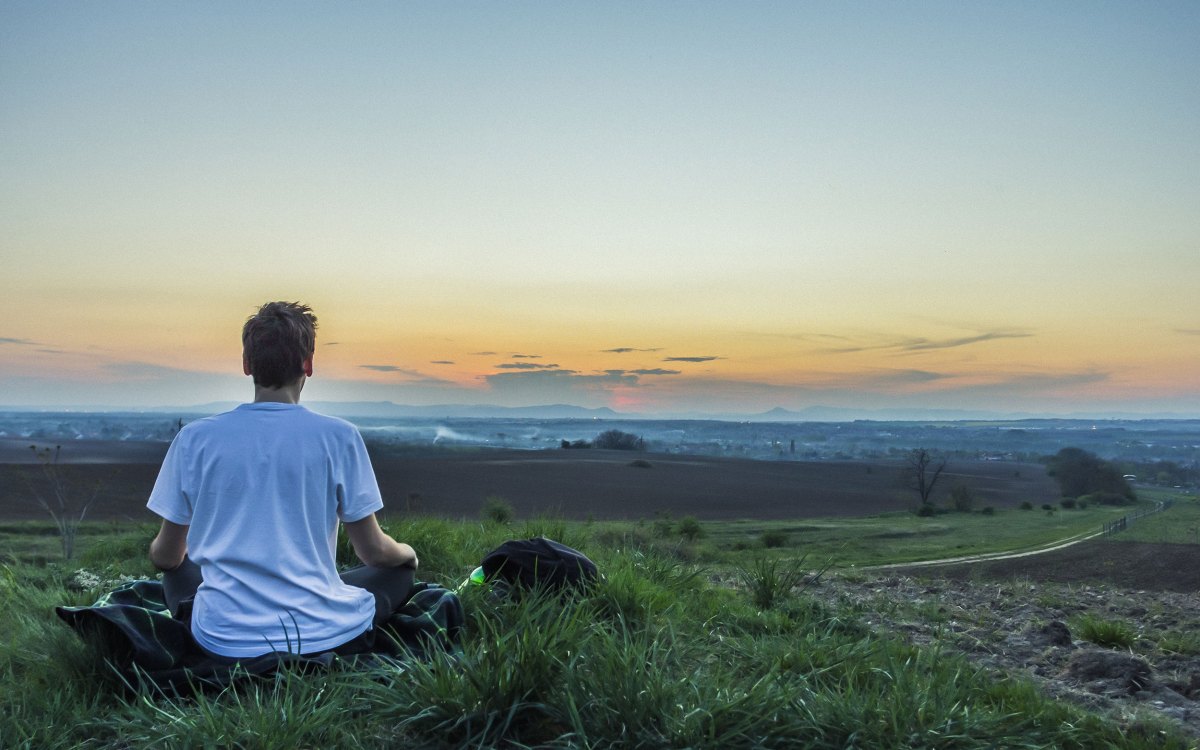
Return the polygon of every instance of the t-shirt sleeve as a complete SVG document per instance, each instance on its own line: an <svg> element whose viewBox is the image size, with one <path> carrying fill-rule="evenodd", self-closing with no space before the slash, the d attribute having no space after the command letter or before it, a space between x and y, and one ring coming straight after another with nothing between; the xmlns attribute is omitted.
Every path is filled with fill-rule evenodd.
<svg viewBox="0 0 1200 750"><path fill-rule="evenodd" d="M190 525L192 518L192 502L185 487L185 456L186 450L183 446L185 439L181 432L170 445L151 493L147 505L148 509L170 522L182 525Z"/></svg>
<svg viewBox="0 0 1200 750"><path fill-rule="evenodd" d="M338 488L339 516L343 522L354 522L382 509L383 503L375 474L365 445L357 429L351 428L345 459Z"/></svg>

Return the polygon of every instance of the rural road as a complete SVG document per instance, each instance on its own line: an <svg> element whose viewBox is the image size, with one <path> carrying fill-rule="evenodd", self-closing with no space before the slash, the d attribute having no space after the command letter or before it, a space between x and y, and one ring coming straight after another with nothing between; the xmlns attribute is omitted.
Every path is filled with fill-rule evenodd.
<svg viewBox="0 0 1200 750"><path fill-rule="evenodd" d="M1100 536L1104 534L1103 530L1082 534L1056 541L1048 545L1029 550L987 553L948 558L860 567L856 570L883 570L899 568L929 567L941 565L977 562L1027 557L1063 549Z"/></svg>
<svg viewBox="0 0 1200 750"><path fill-rule="evenodd" d="M1093 532L1087 532L1053 542L1047 545L1027 550L977 554L950 558L879 565L856 568L860 570L882 570L902 568L930 567L942 565L980 562L1028 557L1063 549L1104 535L1104 529ZM1160 502L1155 508L1143 515L1150 515L1165 510L1169 505ZM1135 515L1134 518L1143 517Z"/></svg>

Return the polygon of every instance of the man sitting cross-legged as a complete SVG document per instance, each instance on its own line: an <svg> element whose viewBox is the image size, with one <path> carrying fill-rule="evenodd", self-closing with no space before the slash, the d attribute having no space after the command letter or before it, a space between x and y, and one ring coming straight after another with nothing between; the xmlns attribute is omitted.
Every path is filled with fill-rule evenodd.
<svg viewBox="0 0 1200 750"><path fill-rule="evenodd" d="M254 400L231 411L187 424L169 448L147 506L164 520L150 547L150 560L164 572L164 591L171 614L180 616L180 606L192 600L190 628L200 648L224 662L281 651L309 655L330 651L345 655L371 650L376 627L408 599L418 561L413 549L382 532L375 515L384 505L362 437L351 423L309 411L297 402L307 377L312 376L316 318L309 307L298 303L270 302L247 320L242 331L244 373L254 378ZM338 575L334 559L339 521L363 565Z"/></svg>

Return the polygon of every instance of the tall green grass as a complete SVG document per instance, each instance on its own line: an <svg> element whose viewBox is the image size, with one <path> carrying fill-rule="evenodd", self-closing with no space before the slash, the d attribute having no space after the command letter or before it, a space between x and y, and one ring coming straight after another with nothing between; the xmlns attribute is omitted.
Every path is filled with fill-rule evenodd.
<svg viewBox="0 0 1200 750"><path fill-rule="evenodd" d="M731 572L695 565L685 547L629 526L564 524L552 519L501 527L494 523L421 520L389 525L393 533L418 547L425 579L456 586L487 551L506 539L551 531L595 559L604 576L591 590L569 597L533 594L498 600L479 587L463 593L468 620L461 656L365 671L339 670L316 674L286 673L182 701L123 691L109 668L51 613L54 604L88 602L101 592L73 590L73 566L9 562L0 574L0 748L140 747L551 747L846 748L1145 747L1145 740L1110 722L1043 697L1027 682L987 673L948 653L914 647L866 627L854 613L808 599L802 587L790 586L763 609L749 590L712 583ZM144 553L131 544L88 559L107 570L144 571ZM1168 733L1155 736L1156 747L1187 747L1186 741Z"/></svg>

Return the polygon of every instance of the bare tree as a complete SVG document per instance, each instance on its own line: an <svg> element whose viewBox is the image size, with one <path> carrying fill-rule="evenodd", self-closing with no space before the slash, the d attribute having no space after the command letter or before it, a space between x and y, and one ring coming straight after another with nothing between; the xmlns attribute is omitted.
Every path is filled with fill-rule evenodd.
<svg viewBox="0 0 1200 750"><path fill-rule="evenodd" d="M74 557L76 540L79 528L88 511L95 501L99 492L99 482L95 485L86 500L80 501L76 500L59 463L61 446L55 446L53 452L47 447L39 452L36 445L29 446L40 463L45 485L49 490L49 498L30 481L30 487L39 505L50 515L58 529L64 558L69 560Z"/></svg>
<svg viewBox="0 0 1200 750"><path fill-rule="evenodd" d="M927 504L935 486L945 467L946 462L944 458L935 457L931 452L924 448L918 448L911 451L907 458L908 469L907 476L911 487L919 494L922 504Z"/></svg>

